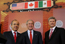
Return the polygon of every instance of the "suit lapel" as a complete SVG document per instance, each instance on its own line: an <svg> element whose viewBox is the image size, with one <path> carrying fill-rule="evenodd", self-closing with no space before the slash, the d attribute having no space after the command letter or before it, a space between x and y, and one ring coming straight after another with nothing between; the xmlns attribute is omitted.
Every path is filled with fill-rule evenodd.
<svg viewBox="0 0 65 44"><path fill-rule="evenodd" d="M12 33L11 30L9 34L10 34L11 41L15 44L14 38Z"/></svg>
<svg viewBox="0 0 65 44"><path fill-rule="evenodd" d="M26 30L26 36L29 43L30 44L31 44L30 41L30 40L28 36L28 32Z"/></svg>
<svg viewBox="0 0 65 44"><path fill-rule="evenodd" d="M34 44L35 35L35 31L33 31L33 37L32 44Z"/></svg>
<svg viewBox="0 0 65 44"><path fill-rule="evenodd" d="M17 36L16 43L17 43L20 36L20 33L17 32Z"/></svg>
<svg viewBox="0 0 65 44"><path fill-rule="evenodd" d="M51 36L50 40L54 37L57 31L57 26Z"/></svg>
<svg viewBox="0 0 65 44"><path fill-rule="evenodd" d="M50 30L49 30L46 36L46 37L49 42L49 34Z"/></svg>
<svg viewBox="0 0 65 44"><path fill-rule="evenodd" d="M33 37L32 44L36 43L35 42L36 35L37 35L35 31L33 29Z"/></svg>

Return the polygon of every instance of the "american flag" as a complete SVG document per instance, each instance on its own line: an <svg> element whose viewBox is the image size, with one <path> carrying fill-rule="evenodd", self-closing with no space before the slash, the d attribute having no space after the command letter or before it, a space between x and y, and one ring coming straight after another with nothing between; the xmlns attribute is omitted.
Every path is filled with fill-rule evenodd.
<svg viewBox="0 0 65 44"><path fill-rule="evenodd" d="M13 3L12 6L12 8L10 9L15 10L19 10L17 9L21 10L19 9L24 9L24 3Z"/></svg>

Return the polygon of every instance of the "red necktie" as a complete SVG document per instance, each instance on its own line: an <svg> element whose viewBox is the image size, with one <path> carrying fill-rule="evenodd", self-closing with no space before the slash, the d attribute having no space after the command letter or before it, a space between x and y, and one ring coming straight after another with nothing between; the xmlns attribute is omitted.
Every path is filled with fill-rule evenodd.
<svg viewBox="0 0 65 44"><path fill-rule="evenodd" d="M14 38L16 44L16 32L14 32Z"/></svg>
<svg viewBox="0 0 65 44"><path fill-rule="evenodd" d="M49 39L50 39L53 32L53 30L52 28L50 34Z"/></svg>
<svg viewBox="0 0 65 44"><path fill-rule="evenodd" d="M32 44L32 35L30 30L30 43Z"/></svg>

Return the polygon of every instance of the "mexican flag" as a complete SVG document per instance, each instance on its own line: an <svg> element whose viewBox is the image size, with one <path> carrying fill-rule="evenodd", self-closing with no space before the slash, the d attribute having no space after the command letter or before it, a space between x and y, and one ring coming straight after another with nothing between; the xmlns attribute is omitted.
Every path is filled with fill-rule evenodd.
<svg viewBox="0 0 65 44"><path fill-rule="evenodd" d="M33 2L25 2L25 9L29 9L38 8L50 7L51 7L51 1L37 1Z"/></svg>

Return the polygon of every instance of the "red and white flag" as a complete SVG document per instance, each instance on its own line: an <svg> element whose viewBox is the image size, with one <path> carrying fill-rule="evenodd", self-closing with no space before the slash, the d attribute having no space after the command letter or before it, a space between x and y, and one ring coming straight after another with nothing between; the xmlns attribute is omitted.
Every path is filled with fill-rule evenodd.
<svg viewBox="0 0 65 44"><path fill-rule="evenodd" d="M25 5L25 9L37 8L38 8L38 1L34 2L26 2Z"/></svg>

